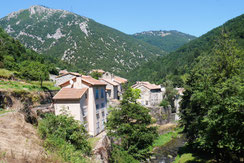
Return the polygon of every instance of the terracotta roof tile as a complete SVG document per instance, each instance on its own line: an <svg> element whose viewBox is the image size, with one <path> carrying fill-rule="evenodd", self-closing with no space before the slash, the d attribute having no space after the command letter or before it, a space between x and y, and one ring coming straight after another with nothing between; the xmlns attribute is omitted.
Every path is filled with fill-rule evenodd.
<svg viewBox="0 0 244 163"><path fill-rule="evenodd" d="M120 84L125 83L129 82L128 81L127 79L121 77L115 76L114 79L114 81Z"/></svg>
<svg viewBox="0 0 244 163"><path fill-rule="evenodd" d="M61 99L80 99L84 94L87 90L88 88L77 89L75 88L62 88L53 98L54 100Z"/></svg>
<svg viewBox="0 0 244 163"><path fill-rule="evenodd" d="M97 85L108 85L106 83L95 79L90 76L84 76L83 74L82 79L82 81L84 81L94 86Z"/></svg>
<svg viewBox="0 0 244 163"><path fill-rule="evenodd" d="M120 85L118 83L111 81L113 80L105 79L99 79L102 80L112 85L116 86Z"/></svg>
<svg viewBox="0 0 244 163"><path fill-rule="evenodd" d="M137 82L134 86L133 84L132 88L136 87L140 85L142 85L146 87L151 90L156 89L161 89L161 86L159 85L152 84L148 82L142 82L144 81L140 82Z"/></svg>

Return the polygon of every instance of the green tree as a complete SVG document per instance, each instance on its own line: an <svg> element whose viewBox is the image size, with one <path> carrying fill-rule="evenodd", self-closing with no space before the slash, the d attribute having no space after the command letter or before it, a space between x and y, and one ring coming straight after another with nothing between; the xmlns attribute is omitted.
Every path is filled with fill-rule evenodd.
<svg viewBox="0 0 244 163"><path fill-rule="evenodd" d="M103 74L96 71L93 71L90 75L92 76L90 77L94 77L93 78L98 80L102 75Z"/></svg>
<svg viewBox="0 0 244 163"><path fill-rule="evenodd" d="M21 77L31 80L33 80L40 81L41 83L41 87L43 82L43 81L49 78L48 76L49 74L47 66L39 62L35 61L25 61L21 63L20 68L21 66L20 70L20 73Z"/></svg>
<svg viewBox="0 0 244 163"><path fill-rule="evenodd" d="M119 142L119 145L122 150L131 155L138 160L144 160L150 156L149 148L152 144L154 139L158 136L156 127L150 127L152 120L148 109L138 104L136 100L139 96L139 91L131 88L128 88L123 95L123 99L121 102L119 109L112 109L112 110L108 118L108 122L106 124L106 128L108 131L108 136L115 140Z"/></svg>
<svg viewBox="0 0 244 163"><path fill-rule="evenodd" d="M167 107L169 105L171 106L173 113L175 110L174 101L175 101L177 93L178 92L174 89L173 82L172 82L168 80L163 83L163 84L165 87L165 92L162 102L161 101L160 106Z"/></svg>
<svg viewBox="0 0 244 163"><path fill-rule="evenodd" d="M44 139L44 144L47 149L51 152L55 152L59 154L65 161L72 162L84 162L84 155L90 155L91 153L91 147L88 141L87 140L89 136L88 135L86 130L84 126L80 124L80 122L76 120L72 117L66 114L63 114L56 116L53 114L46 114L42 120L38 122L38 131L42 139Z"/></svg>
<svg viewBox="0 0 244 163"><path fill-rule="evenodd" d="M211 153L216 157L217 161L221 160L227 162L238 162L243 155L244 147L244 72L244 54L236 49L234 41L224 34L221 38L220 38L212 52L212 56L200 57L198 63L191 72L186 82L185 90L180 110L181 114L181 124L184 128L184 132L186 135L188 141L194 149L200 149Z"/></svg>

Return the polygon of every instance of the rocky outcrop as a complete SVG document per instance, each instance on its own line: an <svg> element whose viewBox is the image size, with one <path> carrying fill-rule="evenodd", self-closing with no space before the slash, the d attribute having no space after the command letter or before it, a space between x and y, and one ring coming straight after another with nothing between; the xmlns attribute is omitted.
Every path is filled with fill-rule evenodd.
<svg viewBox="0 0 244 163"><path fill-rule="evenodd" d="M109 161L109 150L110 152L111 143L109 139L105 134L99 141L93 151L94 154L97 162L102 163L108 163Z"/></svg>

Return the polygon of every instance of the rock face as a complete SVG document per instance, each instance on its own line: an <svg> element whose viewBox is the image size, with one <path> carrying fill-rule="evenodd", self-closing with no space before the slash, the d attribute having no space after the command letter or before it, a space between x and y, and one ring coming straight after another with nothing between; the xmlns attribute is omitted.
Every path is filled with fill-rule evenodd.
<svg viewBox="0 0 244 163"><path fill-rule="evenodd" d="M109 153L111 145L111 143L109 139L106 135L103 135L102 137L97 144L93 151L94 154L96 158L96 161L103 163L108 163L109 161Z"/></svg>
<svg viewBox="0 0 244 163"><path fill-rule="evenodd" d="M28 9L18 11L10 14L0 20L0 26L13 37L21 41L26 46L38 52L59 58L68 63L73 64L79 69L88 70L95 68L101 68L107 71L114 72L126 72L135 68L139 65L147 61L151 58L166 54L162 50L145 42L141 41L114 29L98 23L93 20L67 11L52 9L42 6L33 6Z"/></svg>

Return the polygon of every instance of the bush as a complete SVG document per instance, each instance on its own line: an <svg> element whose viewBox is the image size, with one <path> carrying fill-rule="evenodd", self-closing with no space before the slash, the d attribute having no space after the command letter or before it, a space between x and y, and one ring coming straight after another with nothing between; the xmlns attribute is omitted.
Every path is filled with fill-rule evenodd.
<svg viewBox="0 0 244 163"><path fill-rule="evenodd" d="M125 151L121 148L118 147L120 146L114 145L113 146L113 150L111 152L111 156L110 160L111 162L120 163L139 163L139 161L134 159L132 155L131 157L130 153L129 155L127 151Z"/></svg>
<svg viewBox="0 0 244 163"><path fill-rule="evenodd" d="M14 72L4 69L0 69L0 78L9 79L13 77L14 77Z"/></svg>
<svg viewBox="0 0 244 163"><path fill-rule="evenodd" d="M41 138L45 140L44 143L45 148L52 152L55 151L66 161L75 162L84 162L84 158L82 158L86 155L91 155L91 147L87 140L88 139L88 135L83 125L82 125L72 117L65 115L60 115L56 116L52 114L48 114L46 115L45 115L44 119L40 121L38 127L38 131L41 137Z"/></svg>

